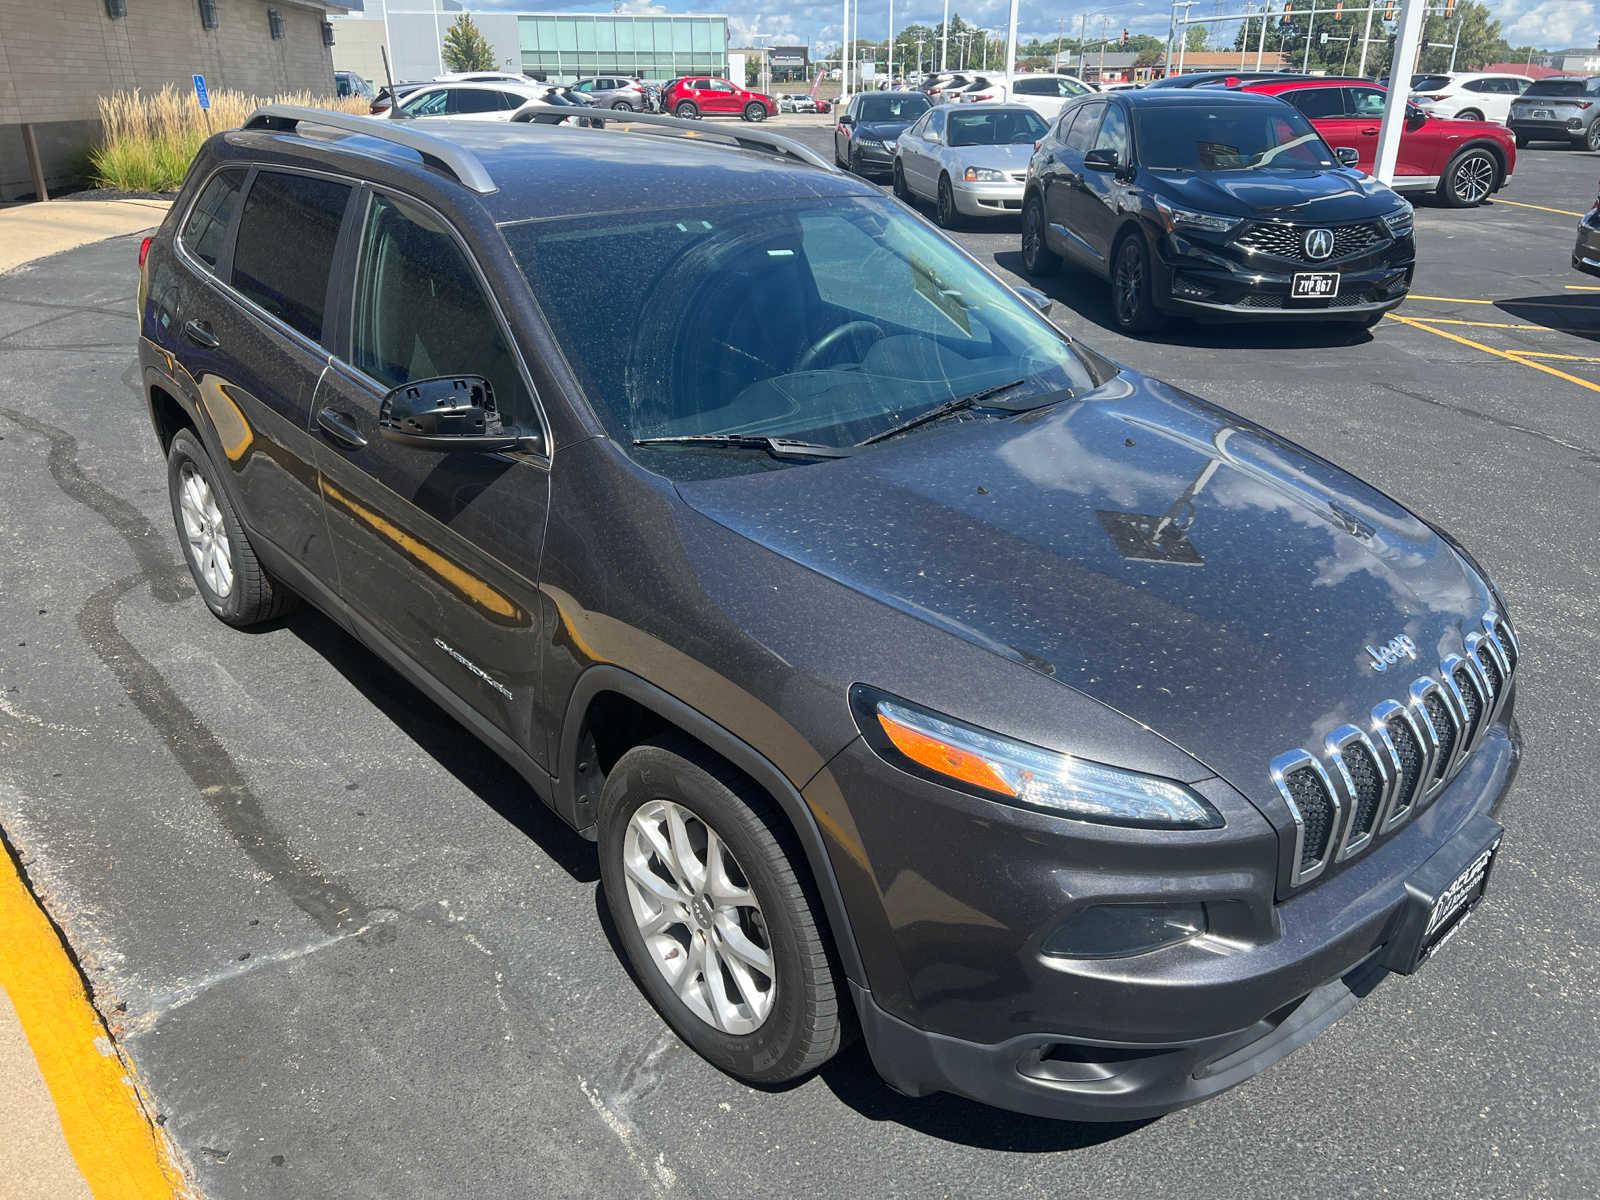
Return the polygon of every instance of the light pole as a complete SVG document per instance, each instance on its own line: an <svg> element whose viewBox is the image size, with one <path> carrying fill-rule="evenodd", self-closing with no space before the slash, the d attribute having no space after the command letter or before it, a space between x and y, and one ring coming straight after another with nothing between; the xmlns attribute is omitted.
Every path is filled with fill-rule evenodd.
<svg viewBox="0 0 1600 1200"><path fill-rule="evenodd" d="M941 26L941 38L940 71L944 72L948 70L949 11L949 0L945 0L944 7L944 16Z"/></svg>
<svg viewBox="0 0 1600 1200"><path fill-rule="evenodd" d="M893 0L889 0L889 38L887 56L887 70L890 86L893 87L894 73L894 7Z"/></svg>

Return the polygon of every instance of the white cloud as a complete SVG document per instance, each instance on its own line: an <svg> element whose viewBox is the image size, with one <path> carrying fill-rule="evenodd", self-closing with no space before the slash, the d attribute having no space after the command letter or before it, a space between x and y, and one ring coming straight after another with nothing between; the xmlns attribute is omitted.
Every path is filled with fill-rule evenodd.
<svg viewBox="0 0 1600 1200"><path fill-rule="evenodd" d="M1590 46L1596 34L1596 7L1592 0L1501 0L1490 5L1492 14L1502 22L1502 34L1511 45L1528 44L1543 49L1562 49L1577 45Z"/></svg>

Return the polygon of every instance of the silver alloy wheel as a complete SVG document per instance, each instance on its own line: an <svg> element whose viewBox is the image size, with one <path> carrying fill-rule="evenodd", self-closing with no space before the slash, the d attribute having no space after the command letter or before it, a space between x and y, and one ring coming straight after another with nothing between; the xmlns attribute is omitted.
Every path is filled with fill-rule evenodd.
<svg viewBox="0 0 1600 1200"><path fill-rule="evenodd" d="M234 571L230 543L224 519L209 485L193 464L185 463L180 473L179 506L191 559L210 590L220 598L226 598L233 589Z"/></svg>
<svg viewBox="0 0 1600 1200"><path fill-rule="evenodd" d="M1495 174L1495 165L1485 154L1473 153L1463 158L1456 166L1453 181L1456 195L1464 201L1475 204L1483 200L1491 192Z"/></svg>
<svg viewBox="0 0 1600 1200"><path fill-rule="evenodd" d="M758 1030L772 1010L777 988L770 938L762 909L730 849L710 826L688 809L668 800L651 800L634 812L625 831L622 855L630 909L651 960L678 997L699 1018L720 1031L741 1036Z"/></svg>

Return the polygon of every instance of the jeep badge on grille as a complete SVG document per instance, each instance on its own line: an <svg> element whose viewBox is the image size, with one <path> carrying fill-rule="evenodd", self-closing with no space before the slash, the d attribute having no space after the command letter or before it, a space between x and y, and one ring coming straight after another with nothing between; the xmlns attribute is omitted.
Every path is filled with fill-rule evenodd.
<svg viewBox="0 0 1600 1200"><path fill-rule="evenodd" d="M1385 671L1403 657L1416 660L1416 644L1409 636L1401 634L1382 646L1376 647L1370 644L1364 648L1371 657L1373 669L1379 672Z"/></svg>

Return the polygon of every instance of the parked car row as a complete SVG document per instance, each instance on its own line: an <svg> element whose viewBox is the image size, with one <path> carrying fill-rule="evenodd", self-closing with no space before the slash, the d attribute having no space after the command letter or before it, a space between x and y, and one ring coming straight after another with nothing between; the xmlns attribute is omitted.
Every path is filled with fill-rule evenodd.
<svg viewBox="0 0 1600 1200"><path fill-rule="evenodd" d="M398 100L399 112L409 117L446 116L504 120L524 104L534 100L553 104L642 112L664 112L684 118L735 114L749 121L760 121L779 112L778 102L764 94L741 88L726 79L712 76L679 77L658 86L631 77L610 75L583 78L567 86L539 82L528 76L499 72L483 72L439 77L431 81L402 83L380 89L369 108L373 115L388 113Z"/></svg>

